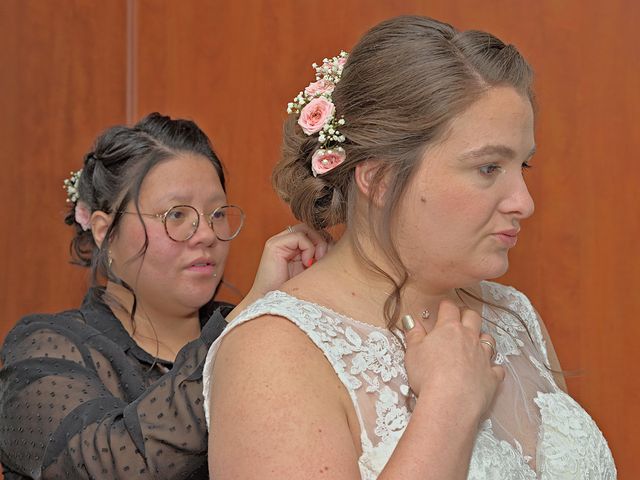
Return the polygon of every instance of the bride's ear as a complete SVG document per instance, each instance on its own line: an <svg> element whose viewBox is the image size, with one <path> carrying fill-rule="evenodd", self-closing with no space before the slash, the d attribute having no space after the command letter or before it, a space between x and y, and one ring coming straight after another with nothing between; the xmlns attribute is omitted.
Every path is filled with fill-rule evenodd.
<svg viewBox="0 0 640 480"><path fill-rule="evenodd" d="M387 188L387 178L386 173L383 168L383 163L379 160L366 160L357 164L355 168L355 181L360 193L369 199L376 207L382 207Z"/></svg>
<svg viewBox="0 0 640 480"><path fill-rule="evenodd" d="M106 213L98 210L93 212L91 216L90 222L92 234L96 244L100 249L105 237L107 232L110 226L113 219L112 215Z"/></svg>

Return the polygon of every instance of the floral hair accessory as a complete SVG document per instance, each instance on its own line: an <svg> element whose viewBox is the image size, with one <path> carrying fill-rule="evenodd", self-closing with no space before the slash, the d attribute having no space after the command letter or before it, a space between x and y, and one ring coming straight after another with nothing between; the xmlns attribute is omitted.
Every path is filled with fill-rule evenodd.
<svg viewBox="0 0 640 480"><path fill-rule="evenodd" d="M63 189L65 189L67 193L66 203L75 203L79 200L79 195L78 186L80 177L82 173L82 168L76 172L70 172L71 175L70 178L64 180L63 185Z"/></svg>
<svg viewBox="0 0 640 480"><path fill-rule="evenodd" d="M337 147L332 149L319 149L315 151L312 157L311 167L314 176L326 173L344 162L346 155L344 149L341 147Z"/></svg>
<svg viewBox="0 0 640 480"><path fill-rule="evenodd" d="M74 210L74 219L81 227L85 231L89 230L90 226L91 213L89 208L87 204L81 200L76 203Z"/></svg>
<svg viewBox="0 0 640 480"><path fill-rule="evenodd" d="M345 150L339 145L345 141L345 137L340 133L339 128L346 124L343 117L336 117L335 106L332 101L332 93L340 79L348 56L347 52L342 51L339 55L330 59L325 58L320 66L314 63L313 67L316 71L316 81L311 83L288 104L287 113L299 114L298 123L305 134L310 136L317 134L320 148L315 151L312 157L311 168L314 176L326 173L342 163L346 157Z"/></svg>
<svg viewBox="0 0 640 480"><path fill-rule="evenodd" d="M79 192L78 187L80 178L82 173L82 168L76 172L70 172L71 176L63 181L63 189L65 189L67 193L67 197L66 202L75 204L74 211L74 219L81 227L86 232L90 227L90 222L91 212L89 206L84 202L79 199Z"/></svg>

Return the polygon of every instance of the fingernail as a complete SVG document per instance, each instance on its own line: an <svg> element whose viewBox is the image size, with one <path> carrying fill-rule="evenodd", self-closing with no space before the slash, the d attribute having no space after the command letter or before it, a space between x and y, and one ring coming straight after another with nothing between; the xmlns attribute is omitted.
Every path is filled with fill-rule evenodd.
<svg viewBox="0 0 640 480"><path fill-rule="evenodd" d="M411 315L407 315L403 316L402 321L403 327L405 331L409 331L415 327L415 322Z"/></svg>
<svg viewBox="0 0 640 480"><path fill-rule="evenodd" d="M307 267L308 267L312 266L315 260L313 257L309 259L307 263Z"/></svg>

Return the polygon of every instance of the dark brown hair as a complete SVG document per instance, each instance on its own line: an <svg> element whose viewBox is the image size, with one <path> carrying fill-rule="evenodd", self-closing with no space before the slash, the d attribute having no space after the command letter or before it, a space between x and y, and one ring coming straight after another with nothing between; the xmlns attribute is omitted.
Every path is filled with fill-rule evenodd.
<svg viewBox="0 0 640 480"><path fill-rule="evenodd" d="M414 16L402 16L382 22L368 31L350 53L341 78L332 95L337 114L344 117L346 124L339 129L346 139L342 146L346 152L346 162L326 174L316 177L311 174L311 156L319 146L317 136L307 136L297 124L297 115L289 115L285 123L283 154L273 173L273 185L277 192L290 206L295 217L317 229L324 229L343 222L353 227L356 192L354 170L358 163L373 159L381 162L373 182L373 192L370 198L374 198L382 179L386 178L384 203L379 216L373 216L373 209L369 209L368 234L389 260L395 272L386 272L366 256L356 234L352 237L356 251L366 264L393 284L394 291L385 304L384 313L388 326L394 325L399 317L400 294L408 278L408 273L393 242L392 225L395 212L426 147L440 139L454 118L476 101L490 88L497 86L510 86L533 102L532 82L533 74L530 67L514 46L506 44L491 34L479 31L458 31L450 25L429 18Z"/></svg>
<svg viewBox="0 0 640 480"><path fill-rule="evenodd" d="M209 160L218 174L223 190L225 189L225 178L222 165L205 133L191 120L175 119L156 113L151 113L132 126L115 126L106 130L95 140L92 150L85 155L83 169L78 184L79 201L84 203L91 212L100 211L114 215L100 249L96 244L90 230L85 231L75 220L75 202L71 207L65 219L66 224L74 226L75 232L70 248L74 263L91 268L92 285L98 286L103 278L123 286L133 295L134 303L130 313L133 321L136 307L136 298L134 290L115 274L110 267L108 256L110 242L117 234L126 205L132 200L138 213L140 189L145 178L154 166L182 153L197 154ZM144 256L148 246L148 236L145 228L145 241L137 255ZM96 294L100 291L93 289Z"/></svg>

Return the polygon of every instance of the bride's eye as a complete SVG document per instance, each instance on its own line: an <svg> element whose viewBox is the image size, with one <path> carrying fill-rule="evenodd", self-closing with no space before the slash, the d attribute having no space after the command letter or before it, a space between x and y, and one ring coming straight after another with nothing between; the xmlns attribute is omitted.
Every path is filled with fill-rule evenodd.
<svg viewBox="0 0 640 480"><path fill-rule="evenodd" d="M484 176L489 177L496 175L498 173L502 173L503 169L500 165L496 164L487 164L489 165L484 165L480 167L479 168L480 173Z"/></svg>

